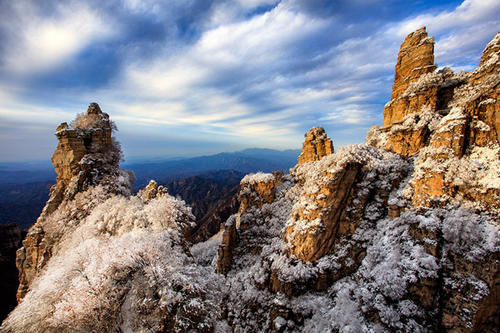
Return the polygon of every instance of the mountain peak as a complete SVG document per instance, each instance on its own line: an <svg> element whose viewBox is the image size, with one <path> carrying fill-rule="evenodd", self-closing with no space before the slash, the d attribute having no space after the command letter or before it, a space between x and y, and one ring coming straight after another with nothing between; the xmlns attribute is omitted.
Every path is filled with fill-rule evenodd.
<svg viewBox="0 0 500 333"><path fill-rule="evenodd" d="M326 133L323 127L312 127L305 135L305 139L302 150L298 158L298 163L301 164L308 162L321 160L325 156L333 153L334 151L332 140L328 138Z"/></svg>

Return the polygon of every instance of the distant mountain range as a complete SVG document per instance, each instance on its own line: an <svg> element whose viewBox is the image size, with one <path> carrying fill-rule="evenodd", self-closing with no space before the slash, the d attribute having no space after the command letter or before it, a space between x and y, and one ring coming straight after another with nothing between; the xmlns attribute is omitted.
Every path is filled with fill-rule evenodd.
<svg viewBox="0 0 500 333"><path fill-rule="evenodd" d="M136 190L143 187L152 179L162 184L168 184L170 194L181 196L188 204L192 205L197 219L203 219L206 214L213 211L219 204L219 200L230 200L235 192L235 186L244 174L260 171L267 172L278 170L286 171L296 164L300 150L286 150L282 151L270 149L253 148L241 151L189 158L156 160L143 162L136 160L132 163L121 164L123 168L133 170L136 176L137 180L134 186ZM0 224L17 223L24 229L29 227L39 215L48 198L49 186L55 183L56 175L52 166L46 161L32 161L30 162L0 163ZM194 193L199 191L199 197L191 197ZM201 178L181 179L201 175ZM213 172L224 170L226 172Z"/></svg>
<svg viewBox="0 0 500 333"><path fill-rule="evenodd" d="M256 148L241 151L228 153L221 153L213 155L174 160L157 161L148 163L143 163L123 164L122 167L134 171L137 178L135 188L143 188L152 178L160 183L165 183L173 181L177 179L188 177L215 170L233 170L245 173L256 172L258 171L269 172L277 170L286 171L297 163L297 158L301 150L285 150L281 151L277 150Z"/></svg>

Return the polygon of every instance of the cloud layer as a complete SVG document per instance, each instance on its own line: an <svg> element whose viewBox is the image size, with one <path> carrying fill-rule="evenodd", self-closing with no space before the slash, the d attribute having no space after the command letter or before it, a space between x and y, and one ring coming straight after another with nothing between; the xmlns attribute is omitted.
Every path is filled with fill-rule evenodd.
<svg viewBox="0 0 500 333"><path fill-rule="evenodd" d="M436 37L436 63L467 70L476 66L483 48L500 28L500 2L491 0L452 1L436 5L432 2L376 1L267 0L211 1L202 0L165 2L128 0L118 1L74 1L62 2L20 0L0 3L0 120L10 128L2 130L2 155L4 160L48 157L53 147L46 138L58 122L70 120L76 112L82 112L90 101L97 101L118 123L120 139L127 155L195 155L251 147L298 148L308 127L323 125L337 146L363 141L367 128L382 121L382 110L390 95L395 61L400 43L406 34L423 25ZM20 150L14 147L28 147L31 139L47 146Z"/></svg>

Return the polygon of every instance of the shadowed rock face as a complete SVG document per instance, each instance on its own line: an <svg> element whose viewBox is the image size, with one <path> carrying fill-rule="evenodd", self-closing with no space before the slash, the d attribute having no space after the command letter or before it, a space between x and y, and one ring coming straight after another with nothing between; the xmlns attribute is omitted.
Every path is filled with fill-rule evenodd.
<svg viewBox="0 0 500 333"><path fill-rule="evenodd" d="M51 160L57 174L57 183L50 189L50 197L36 223L30 228L21 248L17 251L16 262L19 272L19 287L17 295L18 300L22 299L28 290L30 283L46 263L51 256L53 246L57 241L58 236L53 235L47 236L44 227L44 221L65 201L72 200L76 194L85 191L88 187L100 184L113 184L115 179L119 174L119 162L121 158L121 151L119 145L112 140L112 133L114 125L110 120L108 114L102 112L97 103L91 103L86 113L79 114L71 126L64 122L58 126L55 134L59 141Z"/></svg>
<svg viewBox="0 0 500 333"><path fill-rule="evenodd" d="M21 246L22 238L22 233L19 225L12 223L14 224L0 225L0 269L1 273L0 282L0 287L2 291L2 297L0 301L0 320L1 322L16 305L16 290L18 285L17 272L15 261L16 250Z"/></svg>
<svg viewBox="0 0 500 333"><path fill-rule="evenodd" d="M276 187L281 185L283 173L277 171L270 174L264 174L248 175L242 179L240 186L240 190L238 194L239 208L238 212L234 215L230 217L222 227L222 239L218 249L217 273L226 274L231 268L235 249L239 247L252 252L260 252L260 248L252 246L253 241L252 237L245 237L244 232L254 226L252 220L246 219L242 220L241 217L250 210L252 211L259 210L266 204L274 203Z"/></svg>
<svg viewBox="0 0 500 333"><path fill-rule="evenodd" d="M298 164L302 164L308 162L321 160L323 157L333 153L334 151L333 145L331 139L326 136L325 130L321 127L314 127L308 131L305 135L305 139L301 153L298 158Z"/></svg>

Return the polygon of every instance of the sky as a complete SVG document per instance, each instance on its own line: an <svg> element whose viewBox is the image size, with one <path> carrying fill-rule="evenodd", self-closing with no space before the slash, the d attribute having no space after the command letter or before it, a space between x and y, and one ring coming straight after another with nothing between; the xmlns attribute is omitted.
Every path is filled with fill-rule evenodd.
<svg viewBox="0 0 500 333"><path fill-rule="evenodd" d="M281 149L300 149L306 131L313 126L323 126L336 147L363 142L367 131L372 125L382 123L384 105L389 100L399 46L407 34L425 25L430 35L435 36L435 61L439 67L449 66L457 71L475 69L485 46L500 29L500 0L430 1L356 0L173 0L167 1L139 0L52 0L0 0L0 162L49 159L57 144L54 132L59 123L73 120L76 113L84 112L90 102L97 102L118 126L117 138L122 144L126 158L146 157L197 156L254 147Z"/></svg>

